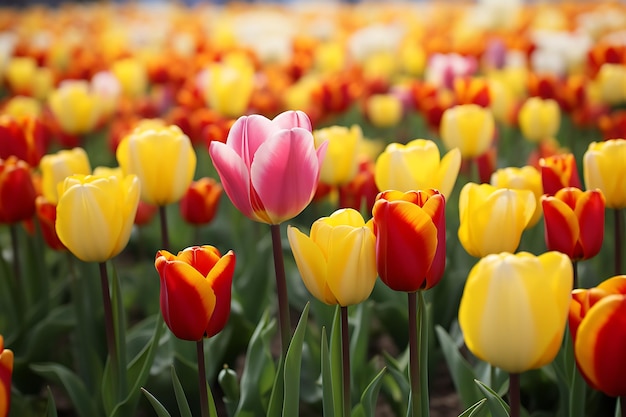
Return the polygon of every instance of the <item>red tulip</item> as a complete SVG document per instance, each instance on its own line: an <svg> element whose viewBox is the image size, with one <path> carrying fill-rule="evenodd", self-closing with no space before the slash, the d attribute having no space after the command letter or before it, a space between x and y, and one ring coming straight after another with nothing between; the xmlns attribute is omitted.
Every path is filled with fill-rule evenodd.
<svg viewBox="0 0 626 417"><path fill-rule="evenodd" d="M220 184L212 178L206 177L192 182L190 186L180 202L180 212L183 219L188 223L197 225L206 224L212 221L215 216L223 190Z"/></svg>
<svg viewBox="0 0 626 417"><path fill-rule="evenodd" d="M30 165L14 156L11 156L5 160L0 159L0 224L9 224L18 222L32 218L35 213L35 206L36 192L31 177Z"/></svg>
<svg viewBox="0 0 626 417"><path fill-rule="evenodd" d="M42 196L38 196L36 200L36 214L40 224L42 233L44 240L49 247L54 250L62 250L67 249L60 240L56 232L55 225L57 215L56 214L56 205L48 201Z"/></svg>
<svg viewBox="0 0 626 417"><path fill-rule="evenodd" d="M374 231L376 235L376 257L378 273L384 283L393 290L409 292L431 288L438 283L442 276L445 266L445 197L438 191L434 189L404 192L386 191L379 194L373 208Z"/></svg>
<svg viewBox="0 0 626 417"><path fill-rule="evenodd" d="M626 396L626 379L624 375L626 371L626 357L623 353L626 348L626 274L610 278L594 288L588 289L577 289L572 292L572 300L570 304L569 324L574 344L574 352L578 368L590 386L605 393L610 396Z"/></svg>
<svg viewBox="0 0 626 417"><path fill-rule="evenodd" d="M41 158L45 154L48 140L48 135L44 126L37 118L31 117L26 117L17 119L7 115L3 115L0 119L0 158L5 159L12 155L23 160L32 166L37 166Z"/></svg>
<svg viewBox="0 0 626 417"><path fill-rule="evenodd" d="M210 337L221 331L226 324L230 313L232 279L235 266L235 255L231 250L222 257L215 247L206 245L190 247L174 255L167 251L161 249L156 255L155 266L160 276L161 285L160 300L161 311L164 319L169 328L176 337L184 340L199 341L205 336Z"/></svg>
<svg viewBox="0 0 626 417"><path fill-rule="evenodd" d="M571 187L582 188L577 169L575 158L573 154L568 153L566 154L559 154L540 159L539 163L541 170L543 190L547 195L553 195L562 188L567 187Z"/></svg>

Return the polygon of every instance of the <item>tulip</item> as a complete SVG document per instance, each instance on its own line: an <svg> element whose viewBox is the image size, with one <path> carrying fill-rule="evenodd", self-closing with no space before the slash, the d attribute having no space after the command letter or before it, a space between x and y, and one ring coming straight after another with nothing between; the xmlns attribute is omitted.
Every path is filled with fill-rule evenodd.
<svg viewBox="0 0 626 417"><path fill-rule="evenodd" d="M558 103L552 99L542 99L538 97L530 97L524 103L520 109L518 117L518 122L523 136L528 140L535 143L548 138L555 137L559 129L560 123L560 109Z"/></svg>
<svg viewBox="0 0 626 417"><path fill-rule="evenodd" d="M406 191L431 188L438 189L445 197L449 196L454 186L461 164L461 151L457 148L451 149L441 160L439 149L433 141L422 139L416 139L405 145L395 143L389 144L382 154L377 158L375 168L375 181L380 191L391 190Z"/></svg>
<svg viewBox="0 0 626 417"><path fill-rule="evenodd" d="M33 167L38 166L40 161L46 150L48 139L46 130L43 125L37 118L30 116L24 116L16 118L3 114L0 118L0 158L7 159L9 156L13 155L23 160Z"/></svg>
<svg viewBox="0 0 626 417"><path fill-rule="evenodd" d="M5 160L0 159L0 224L12 224L32 218L35 213L35 205L36 193L31 176L31 171L29 165L25 162L13 156Z"/></svg>
<svg viewBox="0 0 626 417"><path fill-rule="evenodd" d="M111 71L119 83L123 95L132 98L138 98L145 94L148 83L148 78L146 69L143 63L134 58L126 58L114 62L111 68Z"/></svg>
<svg viewBox="0 0 626 417"><path fill-rule="evenodd" d="M490 109L479 106L475 104L466 104L452 107L445 110L441 120L440 135L443 142L448 149L459 148L462 156L468 159L474 158L486 152L490 145L493 139L495 131L495 123L493 115Z"/></svg>
<svg viewBox="0 0 626 417"><path fill-rule="evenodd" d="M116 151L117 160L125 175L133 174L137 176L141 184L141 198L145 202L159 206L165 206L181 199L192 181L196 167L196 155L189 138L175 125L165 126L158 121L142 123L134 130L122 139Z"/></svg>
<svg viewBox="0 0 626 417"><path fill-rule="evenodd" d="M460 226L458 232L459 240L466 251L471 255L479 258L487 255L502 252L514 252L517 248L521 239L521 234L527 227L534 213L536 204L533 192L528 190L500 189L488 184L467 183L461 190L459 201Z"/></svg>
<svg viewBox="0 0 626 417"><path fill-rule="evenodd" d="M232 118L238 117L246 113L251 99L254 88L254 69L253 65L247 57L240 55L231 55L225 58L221 63L215 63L210 66L204 74L204 97L209 107L224 116Z"/></svg>
<svg viewBox="0 0 626 417"><path fill-rule="evenodd" d="M250 219L272 225L279 224L298 215L310 202L315 194L325 153L327 148L327 143L321 144L316 150L309 120L306 114L300 111L287 111L270 120L260 115L242 116L234 124L230 130L225 144L213 141L209 146L209 152L225 192L237 209Z"/></svg>
<svg viewBox="0 0 626 417"><path fill-rule="evenodd" d="M376 259L379 276L386 285L396 291L412 292L431 288L440 281L445 267L446 240L445 235L445 199L442 193L433 189L428 190L410 191L405 193L393 190L382 192L378 197L373 208L374 231L376 235Z"/></svg>
<svg viewBox="0 0 626 417"><path fill-rule="evenodd" d="M32 83L36 73L38 71L36 59L29 57L13 57L6 63L6 67L4 70L4 76L8 85L14 94L29 95L32 93Z"/></svg>
<svg viewBox="0 0 626 417"><path fill-rule="evenodd" d="M59 201L57 207L56 232L61 242L77 257L86 262L97 262L102 263L112 258L124 249L129 240L139 200L140 190L140 183L136 176L130 175L121 179L115 176L108 177L87 175L71 175L59 187Z"/></svg>
<svg viewBox="0 0 626 417"><path fill-rule="evenodd" d="M42 104L35 98L27 96L18 96L20 95L10 98L3 107L3 113L16 119L19 120L26 118L36 119L40 117L42 112Z"/></svg>
<svg viewBox="0 0 626 417"><path fill-rule="evenodd" d="M91 168L87 154L83 148L74 148L70 150L61 150L54 154L48 154L43 156L40 162L40 168L42 175L42 192L47 201L53 204L57 204L58 200L58 184L64 181L66 177L76 174L82 174L86 175L91 173Z"/></svg>
<svg viewBox="0 0 626 417"><path fill-rule="evenodd" d="M99 121L102 112L100 100L99 96L89 90L89 84L85 81L64 81L56 90L52 92L48 100L51 111L65 133L76 135L84 134L92 131Z"/></svg>
<svg viewBox="0 0 626 417"><path fill-rule="evenodd" d="M540 172L532 166L525 166L521 168L513 167L502 168L498 170L491 175L490 184L497 188L505 188L523 190L528 190L532 191L535 198L536 206L533 215L526 228L532 227L541 219L542 209L540 202L543 191Z"/></svg>
<svg viewBox="0 0 626 417"><path fill-rule="evenodd" d="M161 313L167 325L174 335L180 339L194 341L198 341L205 337L210 337L221 331L226 324L230 313L232 280L235 267L235 255L231 250L222 256L217 248L206 245L187 248L175 255L165 250L158 251L155 262L155 267L159 274L161 283L160 300Z"/></svg>
<svg viewBox="0 0 626 417"><path fill-rule="evenodd" d="M351 208L358 210L364 209L366 213L371 213L376 197L379 191L375 183L374 174L374 163L370 160L365 159L359 165L359 169L353 180L349 183L339 188L339 206L345 208Z"/></svg>
<svg viewBox="0 0 626 417"><path fill-rule="evenodd" d="M204 177L200 179L192 182L187 191L180 201L180 212L183 219L188 223L197 225L206 224L212 221L215 216L223 190L220 184L216 182L213 178Z"/></svg>
<svg viewBox="0 0 626 417"><path fill-rule="evenodd" d="M588 259L598 254L602 246L604 233L605 199L599 190L584 191L573 187L568 187L560 190L553 196L546 195L541 198L544 214L545 238L548 250L558 251L567 255L574 261Z"/></svg>
<svg viewBox="0 0 626 417"><path fill-rule="evenodd" d="M585 153L583 159L583 167L585 184L587 189L600 189L606 198L606 206L613 209L621 209L626 207L626 162L626 139L613 139L602 142L592 142Z"/></svg>
<svg viewBox="0 0 626 417"><path fill-rule="evenodd" d="M325 157L321 167L320 177L320 181L325 184L332 185L341 185L349 183L357 174L358 166L357 152L363 139L362 129L358 125L354 125L350 128L339 126L333 126L313 131L316 149L324 142L328 143Z"/></svg>
<svg viewBox="0 0 626 417"><path fill-rule="evenodd" d="M11 400L11 383L14 361L14 355L12 351L4 348L4 341L2 335L0 335L0 417L4 417L8 416Z"/></svg>
<svg viewBox="0 0 626 417"><path fill-rule="evenodd" d="M588 289L577 289L573 291L569 314L569 324L574 346L574 352L578 368L585 379L592 388L599 390L610 396L626 396L626 379L623 375L626 371L626 361L623 352L626 347L626 335L624 324L624 317L626 317L626 275L618 275L604 281L594 288Z"/></svg>
<svg viewBox="0 0 626 417"><path fill-rule="evenodd" d="M382 128L392 127L398 125L403 116L403 108L402 103L399 98L392 94L375 94L366 99L365 112L369 121L375 126Z"/></svg>
<svg viewBox="0 0 626 417"><path fill-rule="evenodd" d="M372 291L377 277L375 251L375 237L370 223L366 224L359 212L350 208L337 210L328 217L321 218L314 222L309 237L293 226L288 227L288 239L299 271L306 287L313 296L325 303L331 305L349 306L360 303L368 298Z"/></svg>
<svg viewBox="0 0 626 417"><path fill-rule="evenodd" d="M36 205L36 215L39 222L45 243L52 249L57 251L66 249L62 242L60 240L56 232L55 225L57 216L56 205L49 202L42 196L38 196L35 201Z"/></svg>
<svg viewBox="0 0 626 417"><path fill-rule="evenodd" d="M538 256L522 252L517 254L504 253L487 255L472 268L466 282L459 308L459 323L467 347L476 357L510 373L516 373L539 368L551 362L560 349L567 319L573 276L572 264L566 255L556 252L548 252Z"/></svg>
<svg viewBox="0 0 626 417"><path fill-rule="evenodd" d="M571 187L582 188L577 169L575 157L571 152L564 154L558 154L539 159L539 164L541 171L541 177L544 194L553 195L559 190L566 187Z"/></svg>
<svg viewBox="0 0 626 417"><path fill-rule="evenodd" d="M604 63L600 68L595 81L598 87L601 100L608 105L618 105L626 102L626 69L623 64L616 64Z"/></svg>

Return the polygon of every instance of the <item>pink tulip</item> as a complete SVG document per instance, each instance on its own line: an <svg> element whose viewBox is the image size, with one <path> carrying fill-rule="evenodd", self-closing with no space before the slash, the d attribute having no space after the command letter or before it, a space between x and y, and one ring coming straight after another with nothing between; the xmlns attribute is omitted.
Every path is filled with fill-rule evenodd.
<svg viewBox="0 0 626 417"><path fill-rule="evenodd" d="M296 216L309 204L313 197L318 183L321 165L326 151L327 143L325 142L315 149L311 123L307 115L300 111L287 111L270 120L260 115L241 116L231 127L225 144L217 141L210 142L209 152L221 180L224 190L236 208L250 219L269 224L279 224Z"/></svg>

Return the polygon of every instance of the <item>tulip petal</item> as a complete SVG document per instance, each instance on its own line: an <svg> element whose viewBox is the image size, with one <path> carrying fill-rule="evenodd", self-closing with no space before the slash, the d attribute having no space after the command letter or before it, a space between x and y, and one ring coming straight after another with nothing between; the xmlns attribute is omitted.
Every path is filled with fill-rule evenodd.
<svg viewBox="0 0 626 417"><path fill-rule="evenodd" d="M296 110L298 111L286 111L276 116L272 121L279 129L290 129L295 127L299 127L307 130L311 132L312 128L311 122L307 114L302 111Z"/></svg>
<svg viewBox="0 0 626 417"><path fill-rule="evenodd" d="M457 147L447 152L441 160L439 167L436 174L439 191L447 198L449 197L453 189L461 166L462 158L461 152Z"/></svg>
<svg viewBox="0 0 626 417"><path fill-rule="evenodd" d="M585 260L599 254L604 239L605 199L600 191L586 191L581 197L576 206L575 211L576 215L579 220L580 230L580 235L579 240Z"/></svg>
<svg viewBox="0 0 626 417"><path fill-rule="evenodd" d="M272 224L278 224L299 214L310 202L316 190L320 171L320 159L314 147L314 142L311 132L301 128L295 128L291 130L282 130L276 133L260 146L251 167L252 184ZM324 143L320 149L325 150Z"/></svg>
<svg viewBox="0 0 626 417"><path fill-rule="evenodd" d="M252 163L258 149L268 137L280 129L280 127L265 117L257 114L248 116L242 116L234 123L229 131L226 142L226 146L234 151L239 157L248 171ZM210 152L213 157L211 149L215 142L212 142L210 146Z"/></svg>
<svg viewBox="0 0 626 417"><path fill-rule="evenodd" d="M179 253L176 257L177 260L188 264L198 271L201 275L206 277L212 270L216 264L220 259L221 255L216 247L206 245L205 246L188 248Z"/></svg>
<svg viewBox="0 0 626 417"><path fill-rule="evenodd" d="M564 202L554 197L544 197L542 200L542 206L544 214L546 244L548 249L558 251L567 255L571 258L574 258L574 250L578 241L580 233L579 221L571 207Z"/></svg>
<svg viewBox="0 0 626 417"><path fill-rule="evenodd" d="M231 250L221 257L211 270L206 279L210 282L216 297L215 307L209 321L206 331L206 336L211 337L221 331L225 326L230 315L231 305L232 281L235 268L235 253Z"/></svg>
<svg viewBox="0 0 626 417"><path fill-rule="evenodd" d="M289 226L287 232L289 243L298 269L302 277L303 282L310 293L316 298L330 305L337 304L337 299L330 290L327 283L327 265L325 257L318 245L310 238L293 226Z"/></svg>
<svg viewBox="0 0 626 417"><path fill-rule="evenodd" d="M166 262L160 269L161 287L160 299L161 311L164 319L170 329L176 337L185 340L197 341L202 339L214 310L216 301L216 296L208 280L190 265L179 261Z"/></svg>

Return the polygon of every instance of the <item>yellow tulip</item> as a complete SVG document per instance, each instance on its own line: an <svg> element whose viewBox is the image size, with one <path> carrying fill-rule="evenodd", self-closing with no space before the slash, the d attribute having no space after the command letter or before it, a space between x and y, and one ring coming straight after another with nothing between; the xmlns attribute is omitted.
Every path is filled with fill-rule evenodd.
<svg viewBox="0 0 626 417"><path fill-rule="evenodd" d="M157 122L146 123L142 124L121 140L116 152L118 163L126 175L131 174L138 176L141 186L141 197L144 202L160 206L164 206L180 200L186 191L194 177L196 165L196 155L189 138L176 125L162 126Z"/></svg>
<svg viewBox="0 0 626 417"><path fill-rule="evenodd" d="M83 134L92 131L98 122L101 115L101 106L99 96L89 91L89 84L85 81L66 81L50 94L48 101L51 110L61 127L66 133L73 134Z"/></svg>
<svg viewBox="0 0 626 417"><path fill-rule="evenodd" d="M468 349L480 359L511 373L517 373L542 367L552 361L560 349L568 315L573 277L572 261L565 255L554 251L537 256L524 252L515 255L508 253L492 254L481 259L470 271L459 306L459 323Z"/></svg>
<svg viewBox="0 0 626 417"><path fill-rule="evenodd" d="M374 94L367 99L366 104L366 113L369 120L375 127L392 127L398 125L403 116L403 108L402 103L399 98L392 94Z"/></svg>
<svg viewBox="0 0 626 417"><path fill-rule="evenodd" d="M86 175L91 173L91 168L87 153L81 148L74 148L70 150L61 150L56 153L44 155L40 162L40 167L42 178L42 193L46 200L54 204L58 203L58 184L63 182L66 177L77 174L81 174Z"/></svg>
<svg viewBox="0 0 626 417"><path fill-rule="evenodd" d="M351 209L341 209L327 217L321 218L313 223L309 237L292 226L288 226L288 239L299 271L306 287L312 295L326 304L346 306L360 303L369 297L373 289L377 276L375 250L375 238L370 221L366 224L358 211Z"/></svg>
<svg viewBox="0 0 626 417"><path fill-rule="evenodd" d="M128 242L132 228L140 196L140 184L136 176L130 175L123 178L86 175L74 175L67 178L59 187L60 198L57 207L56 232L62 243L77 257L86 262L104 262L113 257L123 250Z"/></svg>
<svg viewBox="0 0 626 417"><path fill-rule="evenodd" d="M416 139L404 145L397 143L389 144L381 155L377 158L375 168L375 181L379 191L392 190L390 189L406 192L411 190L426 189L432 188L437 189L447 198L450 194L457 178L461 163L461 153L458 148L451 150L441 159L439 149L433 141L424 139Z"/></svg>
<svg viewBox="0 0 626 417"><path fill-rule="evenodd" d="M33 57L13 57L8 62L5 69L5 77L9 86L14 93L23 94L32 91L32 86L31 84L37 70L37 63Z"/></svg>
<svg viewBox="0 0 626 417"><path fill-rule="evenodd" d="M466 251L472 256L479 257L501 252L515 252L519 244L522 233L529 223L536 208L535 198L532 191L526 190L500 189L488 184L467 183L461 190L459 201L460 226L458 232L459 240Z"/></svg>
<svg viewBox="0 0 626 417"><path fill-rule="evenodd" d="M442 116L440 130L440 135L443 142L448 149L459 148L463 158L474 158L483 154L489 147L493 139L495 131L495 124L494 117L490 109L479 106L475 104L465 104L452 107L445 110Z"/></svg>
<svg viewBox="0 0 626 417"><path fill-rule="evenodd" d="M314 131L313 133L316 149L324 142L328 142L326 155L322 164L320 176L320 181L329 185L342 185L348 183L355 177L358 167L358 151L363 138L362 130L359 125L354 125L350 128L339 126L332 126Z"/></svg>
<svg viewBox="0 0 626 417"><path fill-rule="evenodd" d="M609 105L617 105L621 103L626 103L626 67L622 64L616 64L604 63L600 68L595 81L597 85L600 98L603 102Z"/></svg>
<svg viewBox="0 0 626 417"><path fill-rule="evenodd" d="M42 107L40 102L36 98L25 96L15 96L8 100L3 110L3 113L18 119L29 117L32 118L36 118L40 116L42 112Z"/></svg>
<svg viewBox="0 0 626 417"><path fill-rule="evenodd" d="M520 109L518 119L519 125L522 133L525 138L530 141L536 143L549 138L555 137L560 127L560 109L558 103L552 99L542 99L538 97L530 97L524 103Z"/></svg>
<svg viewBox="0 0 626 417"><path fill-rule="evenodd" d="M314 54L315 68L324 73L335 72L340 71L345 65L347 53L344 46L339 42L327 42L320 45L315 49Z"/></svg>
<svg viewBox="0 0 626 417"><path fill-rule="evenodd" d="M543 191L541 172L531 165L520 168L516 167L510 167L499 169L491 175L490 184L497 188L506 188L522 190L528 190L532 191L535 198L536 207L532 217L527 227L528 229L536 224L542 216L542 208L540 201Z"/></svg>
<svg viewBox="0 0 626 417"><path fill-rule="evenodd" d="M626 139L621 138L608 140L601 142L594 142L590 144L583 158L583 166L585 185L588 190L600 189L606 198L606 207L614 209L619 209L626 208Z"/></svg>
<svg viewBox="0 0 626 417"><path fill-rule="evenodd" d="M115 61L110 69L119 82L124 96L135 98L140 97L145 94L148 84L148 78L147 71L143 63L137 59L131 58L127 58Z"/></svg>
<svg viewBox="0 0 626 417"><path fill-rule="evenodd" d="M238 117L246 113L254 88L254 68L248 57L237 55L232 55L220 63L214 63L207 69L204 90L204 94L205 100L209 106L225 117Z"/></svg>

